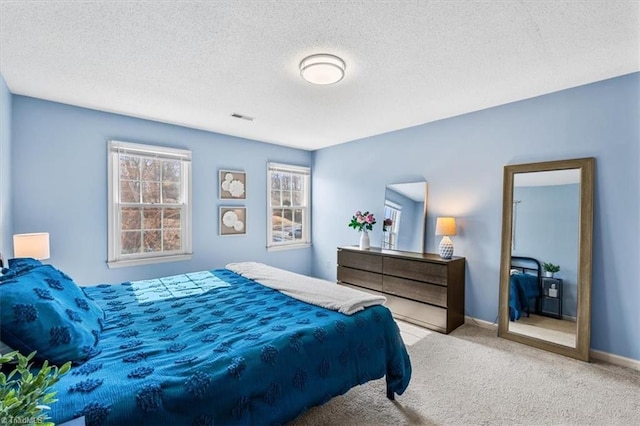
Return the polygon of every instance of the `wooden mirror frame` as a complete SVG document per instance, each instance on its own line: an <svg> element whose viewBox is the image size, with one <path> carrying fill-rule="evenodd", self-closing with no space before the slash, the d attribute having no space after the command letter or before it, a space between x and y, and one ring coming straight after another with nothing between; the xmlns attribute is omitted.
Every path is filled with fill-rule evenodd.
<svg viewBox="0 0 640 426"><path fill-rule="evenodd" d="M504 166L501 257L499 305L499 319L498 336L531 346L588 362L590 353L591 311L592 263L593 230L594 180L595 157L512 165ZM512 234L514 175L521 173L562 170L580 169L579 229L578 256L576 336L576 347L570 347L537 338L527 336L509 331L509 285L511 258L511 240Z"/></svg>

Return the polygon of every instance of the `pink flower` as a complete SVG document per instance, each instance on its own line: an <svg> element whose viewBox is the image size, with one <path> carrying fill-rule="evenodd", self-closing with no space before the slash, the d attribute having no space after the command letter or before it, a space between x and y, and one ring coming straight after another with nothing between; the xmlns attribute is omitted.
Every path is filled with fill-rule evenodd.
<svg viewBox="0 0 640 426"><path fill-rule="evenodd" d="M356 230L361 231L370 231L373 229L373 225L376 224L376 221L373 213L369 213L369 211L362 212L358 209L353 216L348 226Z"/></svg>

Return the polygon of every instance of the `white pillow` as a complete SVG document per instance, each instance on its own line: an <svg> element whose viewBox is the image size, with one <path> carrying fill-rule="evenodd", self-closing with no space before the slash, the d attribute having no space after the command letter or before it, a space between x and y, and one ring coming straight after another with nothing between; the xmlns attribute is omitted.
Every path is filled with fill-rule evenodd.
<svg viewBox="0 0 640 426"><path fill-rule="evenodd" d="M511 275L520 274L521 272L520 270L516 269L511 269L510 274Z"/></svg>

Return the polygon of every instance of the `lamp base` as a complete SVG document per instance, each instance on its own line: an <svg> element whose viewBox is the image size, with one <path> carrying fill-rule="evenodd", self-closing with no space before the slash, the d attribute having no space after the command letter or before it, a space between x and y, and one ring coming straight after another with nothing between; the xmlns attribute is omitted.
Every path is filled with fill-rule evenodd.
<svg viewBox="0 0 640 426"><path fill-rule="evenodd" d="M439 254L441 258L446 259L451 259L453 254L454 248L453 244L449 237L448 236L444 236L441 241L439 245Z"/></svg>

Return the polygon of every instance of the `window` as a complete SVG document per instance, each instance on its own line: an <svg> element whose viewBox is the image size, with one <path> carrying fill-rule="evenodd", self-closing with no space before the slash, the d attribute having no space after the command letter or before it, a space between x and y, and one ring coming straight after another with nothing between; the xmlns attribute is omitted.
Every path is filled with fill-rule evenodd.
<svg viewBox="0 0 640 426"><path fill-rule="evenodd" d="M191 203L190 199L191 169L191 151L138 144L118 141L109 141L108 166L109 171L108 188L109 199L108 224L108 267L116 267L182 260L191 258Z"/></svg>
<svg viewBox="0 0 640 426"><path fill-rule="evenodd" d="M400 226L401 206L388 200L385 200L385 208L384 217L385 219L390 218L393 224L387 229L387 232L383 232L382 248L391 249L397 249L397 240Z"/></svg>
<svg viewBox="0 0 640 426"><path fill-rule="evenodd" d="M310 245L310 168L273 163L268 163L268 198L269 202L267 232L267 249L306 247Z"/></svg>

